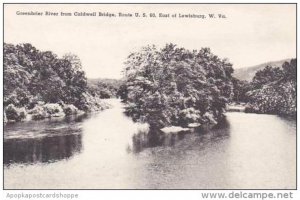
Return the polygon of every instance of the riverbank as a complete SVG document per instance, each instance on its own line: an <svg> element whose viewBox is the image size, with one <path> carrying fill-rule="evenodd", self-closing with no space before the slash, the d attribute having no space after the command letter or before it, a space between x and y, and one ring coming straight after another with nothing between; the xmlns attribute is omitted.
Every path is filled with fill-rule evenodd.
<svg viewBox="0 0 300 200"><path fill-rule="evenodd" d="M3 65L3 83L3 91L4 123L45 119L50 118L59 118L70 115L79 115L85 113L101 111L110 107L103 103L101 98L104 98L103 91L110 91L110 88L104 87L104 85L90 85L81 64L80 58L76 55L69 53L59 57L54 53L50 51L42 51L33 46L29 43L19 44L18 45L5 43L3 49L3 56L4 60Z"/></svg>
<svg viewBox="0 0 300 200"><path fill-rule="evenodd" d="M93 101L89 100L89 105L87 105L87 109L83 110L78 108L72 104L65 104L64 102L56 103L46 103L41 101L36 104L31 110L25 107L17 107L12 104L10 104L5 108L4 113L4 123L11 123L19 121L23 121L40 120L50 118L63 118L67 116L74 115L82 115L86 113L92 113L102 111L108 109L113 106L108 103L100 99L95 99L94 97Z"/></svg>
<svg viewBox="0 0 300 200"><path fill-rule="evenodd" d="M242 103L244 104L233 103L232 104L228 104L226 107L226 111L229 112L245 112L246 106L246 104Z"/></svg>

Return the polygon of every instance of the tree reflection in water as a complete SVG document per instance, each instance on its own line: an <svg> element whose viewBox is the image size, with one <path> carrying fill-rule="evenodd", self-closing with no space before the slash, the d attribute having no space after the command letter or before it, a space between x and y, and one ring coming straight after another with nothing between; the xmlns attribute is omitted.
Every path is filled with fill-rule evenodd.
<svg viewBox="0 0 300 200"><path fill-rule="evenodd" d="M75 154L81 152L82 148L82 130L81 125L84 120L88 118L88 116L71 116L66 118L63 120L54 120L56 119L37 121L33 121L22 123L10 124L6 126L6 136L3 144L4 146L4 164L8 166L11 164L21 163L20 164L49 163L70 158ZM21 130L22 132L15 134L16 130ZM19 128L23 125L23 129Z"/></svg>
<svg viewBox="0 0 300 200"><path fill-rule="evenodd" d="M132 136L132 147L129 147L128 150L134 153L138 153L142 151L147 148L157 147L162 146L173 146L177 143L182 140L188 135L193 134L193 137L197 137L197 141L203 144L204 143L216 142L223 139L229 137L230 131L230 127L229 123L225 117L220 123L213 127L206 125L207 126L202 126L198 128L194 128L188 131L181 131L177 133L165 133L159 129L151 127L148 131L140 131Z"/></svg>
<svg viewBox="0 0 300 200"><path fill-rule="evenodd" d="M29 164L34 163L40 162L44 163L53 162L60 160L69 158L75 154L80 152L82 148L82 134L71 134L69 135L60 135L48 137L39 138L21 139L11 139L4 142L4 164L7 165L15 163Z"/></svg>

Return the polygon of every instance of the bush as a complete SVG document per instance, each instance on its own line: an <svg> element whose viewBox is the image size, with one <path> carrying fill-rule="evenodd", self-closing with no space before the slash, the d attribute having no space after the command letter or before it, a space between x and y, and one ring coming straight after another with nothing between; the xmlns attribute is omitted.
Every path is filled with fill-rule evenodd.
<svg viewBox="0 0 300 200"><path fill-rule="evenodd" d="M204 120L205 120L210 124L217 124L217 122L213 114L208 112L206 112L203 116Z"/></svg>
<svg viewBox="0 0 300 200"><path fill-rule="evenodd" d="M18 121L20 121L26 118L27 114L25 108L18 108L13 105L14 104L10 104L6 107L5 112L7 120Z"/></svg>
<svg viewBox="0 0 300 200"><path fill-rule="evenodd" d="M48 118L50 116L44 109L42 105L36 105L33 109L28 112L32 115L32 119L36 120Z"/></svg>
<svg viewBox="0 0 300 200"><path fill-rule="evenodd" d="M296 116L296 92L295 87L296 89L295 83L286 82L284 83L271 83L262 87L262 88L251 91L246 94L249 96L250 102L246 108L246 112L262 113L271 114L285 115Z"/></svg>
<svg viewBox="0 0 300 200"><path fill-rule="evenodd" d="M32 115L32 119L36 120L48 118L55 117L60 117L65 116L65 114L62 108L59 104L47 104L43 105L39 104L40 105L36 105L33 109L29 111L29 115L30 113Z"/></svg>
<svg viewBox="0 0 300 200"><path fill-rule="evenodd" d="M194 108L186 108L188 109L181 110L180 113L180 120L182 123L187 124L192 123L199 122L201 118L201 114L199 110L195 110Z"/></svg>
<svg viewBox="0 0 300 200"><path fill-rule="evenodd" d="M63 108L65 115L70 115L77 114L79 110L78 109L77 107L71 104L67 104L66 106L65 104Z"/></svg>
<svg viewBox="0 0 300 200"><path fill-rule="evenodd" d="M65 115L62 108L59 104L51 103L47 104L46 103L43 107L46 112L51 116L49 117L58 117L63 116Z"/></svg>
<svg viewBox="0 0 300 200"><path fill-rule="evenodd" d="M110 107L109 105L101 101L100 97L96 95L94 96L93 96L89 93L83 93L82 98L78 101L76 105L79 109L84 111L87 112L95 112L100 111L106 109Z"/></svg>

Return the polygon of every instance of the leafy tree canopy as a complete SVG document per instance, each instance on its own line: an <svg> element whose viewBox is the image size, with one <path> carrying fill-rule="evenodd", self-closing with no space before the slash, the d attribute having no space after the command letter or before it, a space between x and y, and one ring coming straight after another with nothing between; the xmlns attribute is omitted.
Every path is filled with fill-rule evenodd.
<svg viewBox="0 0 300 200"><path fill-rule="evenodd" d="M208 114L212 115L215 120L221 119L225 103L232 98L232 89L231 74L233 73L232 64L225 59L221 59L217 56L213 54L209 48L205 48L191 51L184 48L180 48L173 44L167 44L164 48L160 49L153 45L144 47L138 52L131 53L126 60L124 70L125 82L120 88L119 94L127 104L127 113L137 121L149 122L152 125L160 126L171 125L186 125L189 123L204 123L207 119Z"/></svg>
<svg viewBox="0 0 300 200"><path fill-rule="evenodd" d="M282 68L274 68L267 66L262 70L258 71L252 81L253 86L253 90L251 90L246 94L249 99L250 104L249 111L254 112L275 114L296 116L296 87L297 79L296 81L297 72L297 60L293 59L289 62L285 62L282 66Z"/></svg>

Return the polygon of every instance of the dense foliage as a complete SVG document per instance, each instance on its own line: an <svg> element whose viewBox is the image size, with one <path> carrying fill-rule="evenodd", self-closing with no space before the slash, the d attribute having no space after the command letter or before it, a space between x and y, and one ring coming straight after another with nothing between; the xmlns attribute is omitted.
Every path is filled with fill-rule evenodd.
<svg viewBox="0 0 300 200"><path fill-rule="evenodd" d="M247 95L247 92L251 90L252 90L252 84L247 81L243 80L240 80L234 77L232 78L233 88L233 93L234 95L232 100L236 103L247 103L249 99Z"/></svg>
<svg viewBox="0 0 300 200"><path fill-rule="evenodd" d="M120 87L122 83L122 80L114 79L92 79L88 80L88 86L90 93L94 94L98 94L97 95L104 99L111 98L115 98L118 96L118 92Z"/></svg>
<svg viewBox="0 0 300 200"><path fill-rule="evenodd" d="M212 53L209 48L203 48L199 51L195 50L191 51L183 48L179 48L172 44L167 44L165 47L159 50L154 46L147 46L142 48L141 51L130 54L126 62L124 71L125 81L121 87L119 93L121 97L127 104L126 112L137 121L147 122L151 125L156 126L180 125L185 126L191 123L217 123L223 116L223 112L227 101L232 98L232 89L231 75L233 72L232 65L225 59L221 59Z"/></svg>
<svg viewBox="0 0 300 200"><path fill-rule="evenodd" d="M296 78L297 70L297 59L293 59L289 62L285 62L282 66L282 68L266 66L263 70L258 71L252 81L253 90L249 91L247 94L250 104L247 110L252 112L285 115L289 115L296 116L296 92L297 76Z"/></svg>
<svg viewBox="0 0 300 200"><path fill-rule="evenodd" d="M91 96L87 91L87 80L84 72L81 67L81 63L79 59L76 55L68 54L60 58L49 51L40 51L30 44L22 44L18 45L8 44L4 44L4 99L5 117L9 120L14 120L18 121L26 117L26 112L35 114L32 118L42 118L55 115L51 109L59 112L72 105L81 110L85 111L94 110L95 108L102 109L101 105L95 99L96 97ZM71 113L69 108L68 114Z"/></svg>

